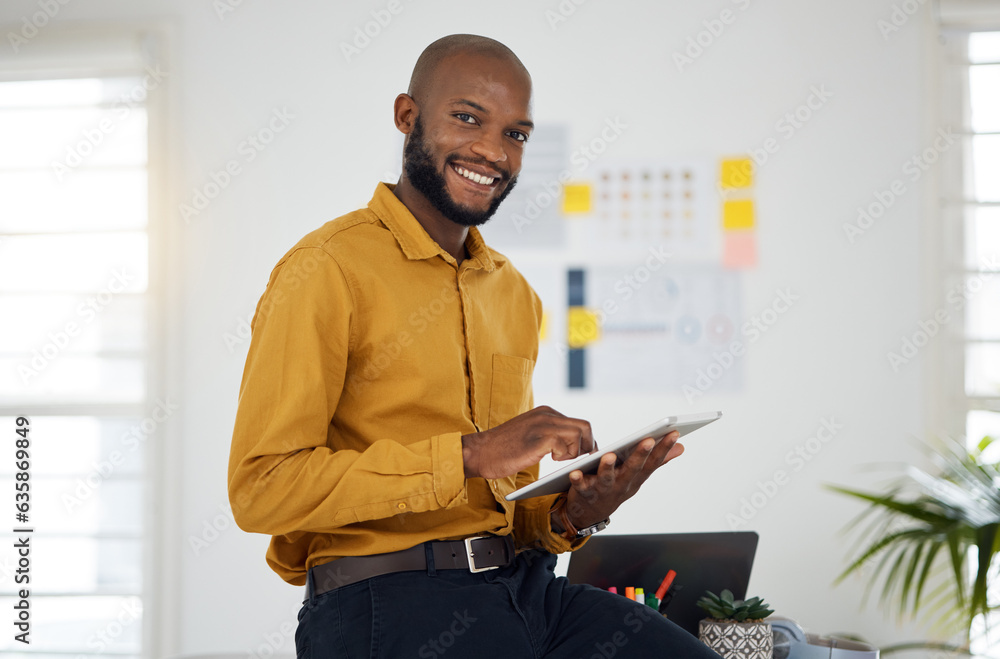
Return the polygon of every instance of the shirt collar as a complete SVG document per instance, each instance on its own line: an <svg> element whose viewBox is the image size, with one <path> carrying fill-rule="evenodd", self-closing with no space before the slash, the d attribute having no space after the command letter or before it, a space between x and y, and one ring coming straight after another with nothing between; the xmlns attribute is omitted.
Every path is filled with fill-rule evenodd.
<svg viewBox="0 0 1000 659"><path fill-rule="evenodd" d="M411 260L421 260L439 256L454 264L454 258L432 239L423 227L404 204L393 194L394 185L380 181L368 206L372 210L392 233L406 256ZM494 258L477 228L470 227L465 244L471 260L487 272L492 272L506 261L498 255Z"/></svg>

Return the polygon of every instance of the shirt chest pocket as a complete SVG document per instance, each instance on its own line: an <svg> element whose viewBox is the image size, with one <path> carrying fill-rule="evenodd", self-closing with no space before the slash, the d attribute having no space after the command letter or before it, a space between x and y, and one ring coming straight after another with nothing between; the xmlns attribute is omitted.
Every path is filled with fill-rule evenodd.
<svg viewBox="0 0 1000 659"><path fill-rule="evenodd" d="M514 356L494 354L493 359L492 381L490 395L489 420L489 429L499 425L520 414L529 410L532 402L531 391L531 380L534 364L532 360Z"/></svg>

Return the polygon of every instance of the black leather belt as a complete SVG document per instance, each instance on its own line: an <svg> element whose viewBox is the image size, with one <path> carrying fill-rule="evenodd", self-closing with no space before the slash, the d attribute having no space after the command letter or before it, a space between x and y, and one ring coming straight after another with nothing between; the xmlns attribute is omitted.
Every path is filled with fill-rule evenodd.
<svg viewBox="0 0 1000 659"><path fill-rule="evenodd" d="M310 568L306 586L306 601L323 593L376 576L403 571L422 571L428 569L428 555L432 556L434 569L463 569L475 573L494 569L512 563L515 554L512 539L508 536L488 536L469 537L464 540L427 542L408 549L395 552L365 556L341 558Z"/></svg>

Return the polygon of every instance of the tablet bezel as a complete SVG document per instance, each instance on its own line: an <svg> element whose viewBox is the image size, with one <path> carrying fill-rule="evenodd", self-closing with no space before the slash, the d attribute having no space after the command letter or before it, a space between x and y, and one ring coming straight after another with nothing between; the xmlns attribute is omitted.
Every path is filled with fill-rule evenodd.
<svg viewBox="0 0 1000 659"><path fill-rule="evenodd" d="M683 436L722 417L722 411L676 415L665 417L595 452L579 458L567 465L507 495L504 499L511 501L568 491L570 485L569 474L575 470L581 470L584 474L595 473L602 456L614 452L621 461L627 458L633 447L647 437L653 437L658 441L675 428Z"/></svg>

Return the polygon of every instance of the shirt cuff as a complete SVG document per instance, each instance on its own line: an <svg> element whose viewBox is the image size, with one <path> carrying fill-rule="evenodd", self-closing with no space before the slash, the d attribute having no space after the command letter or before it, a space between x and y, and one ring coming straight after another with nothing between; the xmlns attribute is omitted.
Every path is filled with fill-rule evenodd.
<svg viewBox="0 0 1000 659"><path fill-rule="evenodd" d="M542 528L545 547L550 553L557 554L575 550L581 547L589 540L589 536L572 540L568 540L560 534L552 529L551 518L550 512L559 498L564 498L567 496L563 493L542 498L547 505L540 506L539 509L545 512L542 522L543 526Z"/></svg>
<svg viewBox="0 0 1000 659"><path fill-rule="evenodd" d="M434 490L439 504L444 508L450 508L468 502L462 447L462 432L453 432L437 436L431 438L433 476L434 480Z"/></svg>

